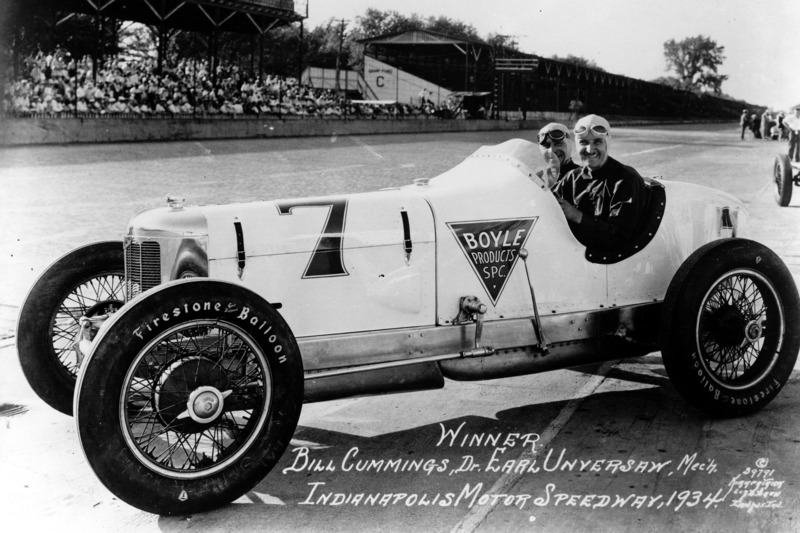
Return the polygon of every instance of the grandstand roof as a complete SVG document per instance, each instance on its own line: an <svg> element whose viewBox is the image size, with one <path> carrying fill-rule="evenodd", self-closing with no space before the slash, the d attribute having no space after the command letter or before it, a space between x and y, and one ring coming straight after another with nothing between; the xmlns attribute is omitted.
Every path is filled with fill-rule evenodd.
<svg viewBox="0 0 800 533"><path fill-rule="evenodd" d="M454 38L454 37L425 30L410 30L391 34L387 34L372 38L359 40L358 42L366 45L371 44L393 44L398 45L402 44L423 45L441 45L468 44L480 46L489 46L481 41Z"/></svg>
<svg viewBox="0 0 800 533"><path fill-rule="evenodd" d="M25 5L52 9L67 16L72 13L97 14L110 17L153 25L163 24L168 27L176 28L192 31L209 31L215 28L221 31L252 33L262 33L274 27L302 20L305 16L295 11L295 0L97 0L26 0Z"/></svg>
<svg viewBox="0 0 800 533"><path fill-rule="evenodd" d="M387 34L357 41L365 46L365 55L391 65L420 78L450 90L462 90L466 91L487 90L492 84L490 63L492 54L492 46L482 41L461 38L424 30L411 30Z"/></svg>

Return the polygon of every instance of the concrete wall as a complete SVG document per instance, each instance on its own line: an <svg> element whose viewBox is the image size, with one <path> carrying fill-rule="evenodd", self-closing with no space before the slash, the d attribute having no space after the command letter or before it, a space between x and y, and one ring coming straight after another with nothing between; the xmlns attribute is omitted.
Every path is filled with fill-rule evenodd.
<svg viewBox="0 0 800 533"><path fill-rule="evenodd" d="M21 145L184 140L322 136L338 135L405 134L448 132L515 130L541 127L541 122L532 121L411 119L401 120L380 119L368 120L345 120L308 118L283 120L246 118L228 119L165 119L61 118L11 118L0 121L0 145L10 146Z"/></svg>
<svg viewBox="0 0 800 533"><path fill-rule="evenodd" d="M526 122L519 116L510 114L500 120L446 120L419 118L402 120L382 119L347 120L311 118L264 119L248 118L182 119L158 118L0 118L0 146L86 143L198 140L208 139L298 137L344 135L398 134L414 134L448 132L537 130L549 122L561 122L571 127L574 122L567 113L536 112L528 113ZM722 121L665 120L607 116L612 126L636 126L662 124L685 124L697 122L728 122ZM522 136L533 139L533 133Z"/></svg>

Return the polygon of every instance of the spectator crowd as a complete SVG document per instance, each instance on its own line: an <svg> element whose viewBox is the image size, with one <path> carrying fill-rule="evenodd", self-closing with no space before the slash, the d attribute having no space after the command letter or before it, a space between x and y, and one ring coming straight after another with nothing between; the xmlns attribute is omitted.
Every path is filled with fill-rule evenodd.
<svg viewBox="0 0 800 533"><path fill-rule="evenodd" d="M157 69L155 59L109 58L95 74L91 57L73 58L68 51L59 48L51 53L40 52L24 59L21 73L5 86L1 111L8 116L24 117L39 116L63 117L86 116L246 116L263 115L313 117L391 118L441 116L440 110L432 102L423 100L419 106L398 103L384 104L355 103L333 90L316 88L298 82L297 78L266 75L259 80L237 66L219 65L213 77L206 60L179 60L174 67Z"/></svg>

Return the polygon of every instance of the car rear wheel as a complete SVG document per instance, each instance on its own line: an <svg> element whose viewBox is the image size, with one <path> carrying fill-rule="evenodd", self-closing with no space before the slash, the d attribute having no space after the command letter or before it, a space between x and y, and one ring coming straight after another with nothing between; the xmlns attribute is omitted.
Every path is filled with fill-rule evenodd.
<svg viewBox="0 0 800 533"><path fill-rule="evenodd" d="M38 279L29 293L21 309L17 329L17 346L20 363L25 377L36 394L50 406L67 415L72 415L73 395L81 357L74 348L80 328L79 319L84 316L93 317L113 313L124 304L124 255L122 242L99 242L75 249L53 263Z"/></svg>
<svg viewBox="0 0 800 533"><path fill-rule="evenodd" d="M774 164L773 174L775 186L773 190L776 202L781 206L788 206L791 201L793 184L792 173L792 167L788 156L784 154L778 154L775 159Z"/></svg>
<svg viewBox="0 0 800 533"><path fill-rule="evenodd" d="M79 440L90 465L103 484L119 498L137 508L157 514L188 514L225 505L249 491L271 470L289 444L299 419L303 395L303 369L296 341L280 314L268 303L242 286L194 278L153 289L116 314L100 333L79 377L75 406Z"/></svg>
<svg viewBox="0 0 800 533"><path fill-rule="evenodd" d="M723 239L705 245L692 254L679 269L669 287L663 308L660 344L665 368L675 387L688 402L704 412L717 416L736 416L755 412L772 401L790 377L800 349L800 298L790 272L777 255L761 244L743 239Z"/></svg>

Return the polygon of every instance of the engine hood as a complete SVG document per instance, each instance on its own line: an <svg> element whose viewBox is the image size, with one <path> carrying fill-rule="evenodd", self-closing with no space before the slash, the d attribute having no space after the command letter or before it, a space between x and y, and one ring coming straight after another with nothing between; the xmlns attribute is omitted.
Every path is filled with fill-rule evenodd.
<svg viewBox="0 0 800 533"><path fill-rule="evenodd" d="M126 235L130 237L167 238L199 238L208 236L208 224L201 207L193 206L189 207L164 207L151 209L143 212L134 217L129 223Z"/></svg>

